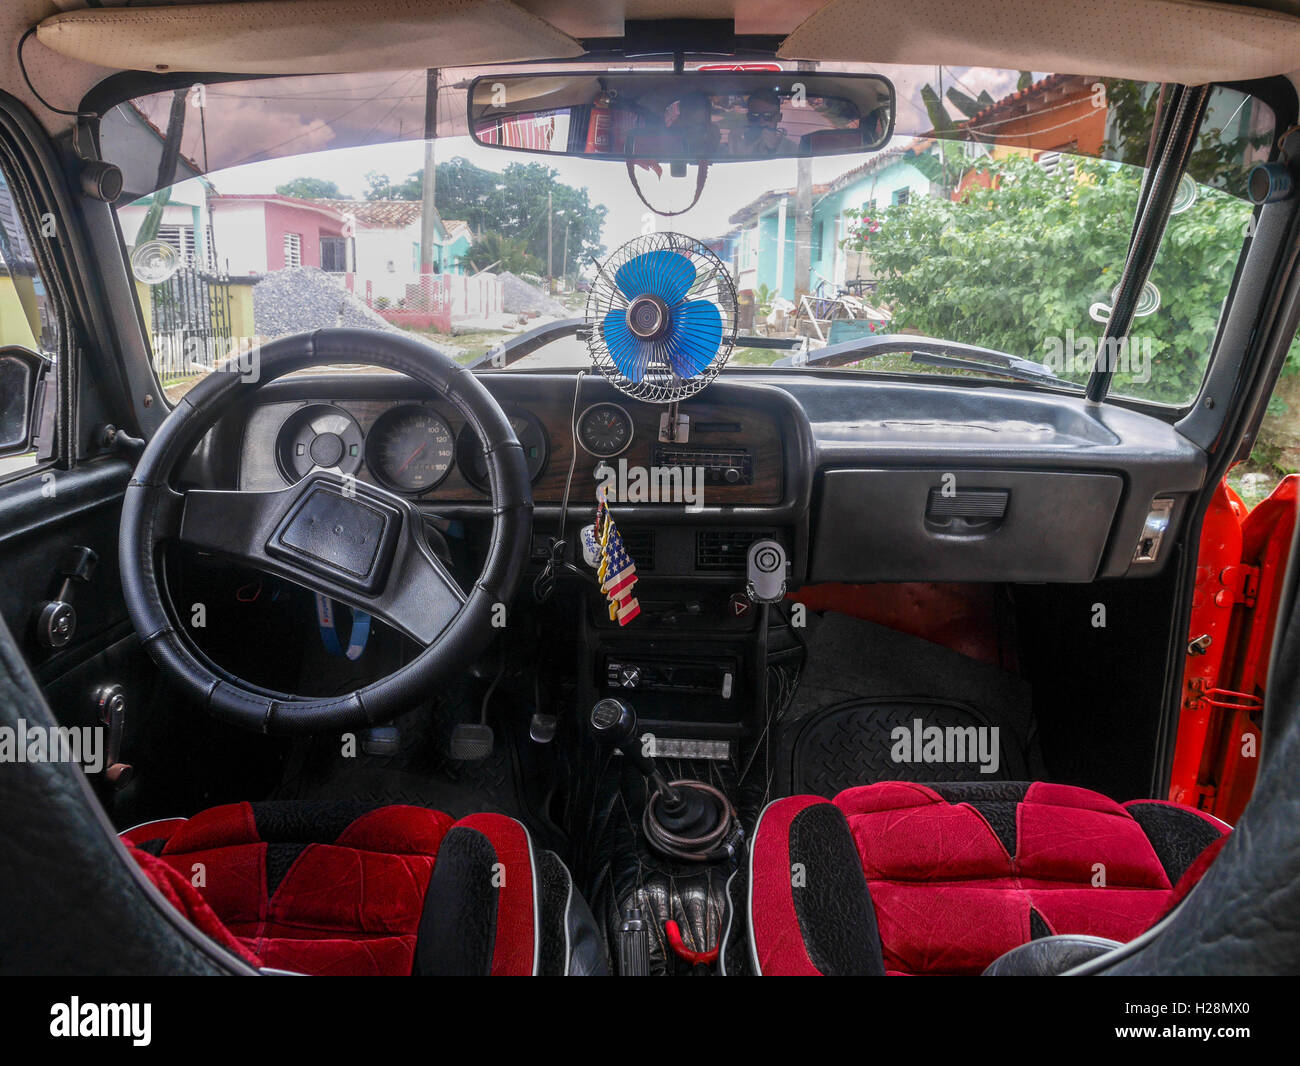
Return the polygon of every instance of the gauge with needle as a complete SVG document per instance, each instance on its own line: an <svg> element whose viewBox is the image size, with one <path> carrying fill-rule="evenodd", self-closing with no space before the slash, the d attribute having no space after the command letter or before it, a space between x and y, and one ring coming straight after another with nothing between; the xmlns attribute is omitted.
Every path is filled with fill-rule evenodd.
<svg viewBox="0 0 1300 1066"><path fill-rule="evenodd" d="M415 405L402 405L385 412L372 426L366 445L366 461L372 474L379 483L402 494L415 495L425 492L439 484L448 473L454 460L455 442L451 429L442 417L429 408Z"/></svg>

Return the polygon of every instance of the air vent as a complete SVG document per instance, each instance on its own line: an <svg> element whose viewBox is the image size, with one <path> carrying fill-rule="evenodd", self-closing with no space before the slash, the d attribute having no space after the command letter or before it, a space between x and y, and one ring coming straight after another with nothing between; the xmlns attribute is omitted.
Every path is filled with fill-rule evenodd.
<svg viewBox="0 0 1300 1066"><path fill-rule="evenodd" d="M625 547L637 568L641 572L653 570L655 557L655 533L654 529L621 527L619 531Z"/></svg>
<svg viewBox="0 0 1300 1066"><path fill-rule="evenodd" d="M746 530L716 530L698 532L696 538L695 567L696 571L745 573L747 549L754 541L771 537L771 533Z"/></svg>

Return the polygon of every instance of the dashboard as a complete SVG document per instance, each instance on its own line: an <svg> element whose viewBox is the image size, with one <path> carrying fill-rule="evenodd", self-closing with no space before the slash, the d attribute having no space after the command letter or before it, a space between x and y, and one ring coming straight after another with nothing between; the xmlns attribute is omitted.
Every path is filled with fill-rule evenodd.
<svg viewBox="0 0 1300 1066"><path fill-rule="evenodd" d="M524 449L536 504L559 505L573 464L574 501L584 505L602 462L612 469L678 467L702 471L704 498L715 497L718 506L774 506L781 503L787 479L783 435L797 417L792 405L758 391L715 399L692 399L680 405L688 427L670 441L661 440L661 421L667 409L626 399L597 379L586 378L575 390L573 377L545 384L519 376L487 380ZM420 398L402 378L368 375L347 380L289 379L298 389L294 399L271 400L285 383L269 386L247 420L240 450L239 486L247 490L280 489L319 469L333 470L425 503L485 503L488 498L487 474L480 441L451 403ZM648 497L628 504L666 502Z"/></svg>
<svg viewBox="0 0 1300 1066"><path fill-rule="evenodd" d="M534 559L543 559L569 486L568 534L591 519L598 476L641 468L683 467L698 471L703 485L697 507L648 496L617 499L614 511L644 578L703 579L734 585L749 542L769 535L783 542L790 559L790 582L954 581L1075 582L1158 573L1171 553L1149 552L1153 518L1170 543L1175 539L1187 504L1204 479L1206 456L1167 423L1132 409L1034 390L886 381L804 370L729 372L678 408L684 422L675 439L667 439L668 408L628 399L598 375L559 371L502 371L479 377L508 415L525 451L534 494ZM209 436L195 484L278 490L317 468L332 469L405 495L432 516L469 522L489 518L491 506L478 439L454 408L398 374L297 374L266 385L250 409L227 416Z"/></svg>

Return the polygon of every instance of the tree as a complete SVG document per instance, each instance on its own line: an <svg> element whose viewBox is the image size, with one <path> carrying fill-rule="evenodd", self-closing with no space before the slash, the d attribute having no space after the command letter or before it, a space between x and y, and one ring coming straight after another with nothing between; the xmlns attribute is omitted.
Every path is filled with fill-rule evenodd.
<svg viewBox="0 0 1300 1066"><path fill-rule="evenodd" d="M558 171L541 163L509 163L500 173L480 167L460 156L436 166L437 209L443 219L465 220L476 233L492 232L522 241L526 254L537 259L545 271L548 191L551 198L551 221L556 259L554 273L574 272L580 263L603 254L605 250L601 238L607 211L606 206L592 204L588 191L557 181ZM417 171L395 185L388 175L372 172L366 175L366 199L420 199L422 194L421 174ZM565 227L568 231L568 263L560 263Z"/></svg>
<svg viewBox="0 0 1300 1066"><path fill-rule="evenodd" d="M312 177L296 177L289 182L276 186L276 194L304 199L339 199L343 198L337 184L333 181Z"/></svg>
<svg viewBox="0 0 1300 1066"><path fill-rule="evenodd" d="M1108 305L1122 270L1141 181L1140 169L1101 161L1079 161L1073 171L1063 166L1051 172L1019 153L973 164L987 175L988 186L975 182L960 200L923 198L881 209L868 221L861 212L848 211L853 229L844 246L865 252L879 280L878 295L893 311L891 328L980 345L1040 361L1053 354L1054 345L1095 343L1105 330L1089 313L1094 304ZM1228 194L1200 186L1196 201L1169 223L1152 278L1163 300L1157 312L1135 320L1131 333L1138 356L1150 352L1149 381L1140 366L1115 373L1116 391L1169 403L1186 403L1200 383L1251 214L1251 205ZM1062 375L1083 382L1087 370L1076 366Z"/></svg>
<svg viewBox="0 0 1300 1066"><path fill-rule="evenodd" d="M528 254L525 242L519 239L505 236L498 232L490 231L480 235L471 247L460 259L460 264L470 271L492 270L496 272L508 271L515 274L540 273L544 270L544 264L538 259Z"/></svg>
<svg viewBox="0 0 1300 1066"><path fill-rule="evenodd" d="M1236 107L1230 97L1228 111L1233 118L1236 129L1225 129L1218 123L1213 108L1217 97L1212 93L1210 112L1199 133L1188 163L1188 172L1198 181L1227 191L1240 198L1246 197L1246 177L1260 150L1270 144L1271 134L1249 132L1249 117L1256 104L1248 99ZM1119 79L1101 79L1105 87L1110 135L1102 153L1107 157L1140 167L1145 167L1159 95L1156 86ZM1231 92L1217 89L1215 94Z"/></svg>
<svg viewBox="0 0 1300 1066"><path fill-rule="evenodd" d="M423 188L421 171L415 171L399 184L394 185L388 175L372 171L365 175L366 189L363 195L365 200L421 200Z"/></svg>

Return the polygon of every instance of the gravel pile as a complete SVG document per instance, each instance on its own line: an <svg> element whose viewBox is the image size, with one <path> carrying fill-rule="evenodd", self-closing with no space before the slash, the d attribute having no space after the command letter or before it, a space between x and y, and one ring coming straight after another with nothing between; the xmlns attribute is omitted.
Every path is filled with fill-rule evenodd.
<svg viewBox="0 0 1300 1066"><path fill-rule="evenodd" d="M285 268L267 275L258 282L253 291L255 329L260 336L274 337L320 328L351 326L393 331L397 329L351 294L331 275L316 267Z"/></svg>
<svg viewBox="0 0 1300 1066"><path fill-rule="evenodd" d="M559 318L567 318L569 314L562 304L549 296L540 288L527 282L510 272L503 272L498 275L502 284L504 310L509 313L534 312Z"/></svg>

